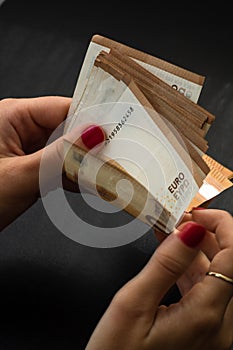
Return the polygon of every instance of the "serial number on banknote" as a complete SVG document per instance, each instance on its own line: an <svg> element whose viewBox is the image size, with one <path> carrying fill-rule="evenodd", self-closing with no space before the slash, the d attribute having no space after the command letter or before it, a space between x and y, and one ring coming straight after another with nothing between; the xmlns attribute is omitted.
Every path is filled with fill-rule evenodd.
<svg viewBox="0 0 233 350"><path fill-rule="evenodd" d="M119 122L115 125L114 129L108 135L106 138L105 143L105 145L109 144L121 130L127 122L127 121L130 117L134 111L134 108L131 106L130 106L125 113L121 118Z"/></svg>

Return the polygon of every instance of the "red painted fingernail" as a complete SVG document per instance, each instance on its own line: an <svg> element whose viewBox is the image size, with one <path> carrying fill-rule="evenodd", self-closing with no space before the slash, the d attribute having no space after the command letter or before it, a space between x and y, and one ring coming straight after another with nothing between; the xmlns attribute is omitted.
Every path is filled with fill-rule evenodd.
<svg viewBox="0 0 233 350"><path fill-rule="evenodd" d="M207 208L199 207L193 207L192 210L205 210Z"/></svg>
<svg viewBox="0 0 233 350"><path fill-rule="evenodd" d="M96 125L91 125L93 126L90 126L85 130L82 132L81 137L83 144L89 149L91 149L100 143L104 141L105 137L105 135L103 131L100 127Z"/></svg>
<svg viewBox="0 0 233 350"><path fill-rule="evenodd" d="M178 234L179 238L181 239L183 243L192 248L196 247L203 239L205 235L206 231L206 230L203 226L199 224L194 222L189 222L191 223L186 223L184 227L182 229Z"/></svg>

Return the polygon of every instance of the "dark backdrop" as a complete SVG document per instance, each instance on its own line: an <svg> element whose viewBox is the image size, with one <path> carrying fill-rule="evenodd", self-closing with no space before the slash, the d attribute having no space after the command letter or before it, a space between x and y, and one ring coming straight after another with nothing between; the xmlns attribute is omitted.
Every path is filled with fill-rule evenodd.
<svg viewBox="0 0 233 350"><path fill-rule="evenodd" d="M107 8L99 4L83 3L67 1L61 2L6 0L0 8L0 98L11 97L29 97L45 95L59 95L72 96L85 52L93 34L102 34L198 73L207 77L198 103L217 116L207 136L210 146L207 153L233 170L232 144L233 120L233 77L232 24L228 9L191 5L186 7L164 4L149 6L142 3L125 6L110 2ZM37 349L83 349L93 329L116 291L143 267L156 247L156 242L150 230L140 239L123 247L108 249L97 249L83 246L70 240L59 232L49 220L40 201L37 203L0 234L0 350ZM232 188L222 193L211 203L211 207L226 209L232 213ZM167 303L177 300L180 296L174 287L165 299ZM80 211L84 211L82 205L76 197L68 193L67 195ZM99 224L107 225L109 219L99 217Z"/></svg>

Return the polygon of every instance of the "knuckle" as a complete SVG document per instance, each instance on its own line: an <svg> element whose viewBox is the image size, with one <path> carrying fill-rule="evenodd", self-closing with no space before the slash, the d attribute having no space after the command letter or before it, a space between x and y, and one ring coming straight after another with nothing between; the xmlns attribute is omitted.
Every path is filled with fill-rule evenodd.
<svg viewBox="0 0 233 350"><path fill-rule="evenodd" d="M227 220L232 219L232 215L227 211L223 210L219 210L219 215L222 220Z"/></svg>
<svg viewBox="0 0 233 350"><path fill-rule="evenodd" d="M144 315L145 311L144 306L143 308L143 303L138 303L131 295L128 291L127 288L121 288L115 295L112 300L111 305L112 310L113 310L124 319L136 319L140 318Z"/></svg>
<svg viewBox="0 0 233 350"><path fill-rule="evenodd" d="M169 255L164 253L160 251L157 251L156 257L159 268L161 268L167 276L168 275L173 279L175 278L184 272L184 267L182 261L179 260L174 257L169 256Z"/></svg>
<svg viewBox="0 0 233 350"><path fill-rule="evenodd" d="M10 104L18 102L17 101L17 99L15 98L2 98L4 99L0 100L1 105L5 105L8 106Z"/></svg>
<svg viewBox="0 0 233 350"><path fill-rule="evenodd" d="M8 113L12 111L13 110L17 113L20 104L19 101L21 99L17 98L2 98L4 99L0 100L1 112L1 117L8 115Z"/></svg>
<svg viewBox="0 0 233 350"><path fill-rule="evenodd" d="M113 307L121 312L127 311L127 310L129 307L127 295L124 291L123 289L120 289L115 295L112 300L111 305Z"/></svg>

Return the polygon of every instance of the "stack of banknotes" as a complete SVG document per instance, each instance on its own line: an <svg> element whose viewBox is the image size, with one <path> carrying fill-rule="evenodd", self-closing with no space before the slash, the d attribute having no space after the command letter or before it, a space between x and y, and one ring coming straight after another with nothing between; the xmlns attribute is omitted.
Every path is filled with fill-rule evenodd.
<svg viewBox="0 0 233 350"><path fill-rule="evenodd" d="M197 103L205 81L205 77L139 50L100 35L94 35L90 42L80 71L63 132L66 136L64 170L69 179L82 185L94 194L126 211L143 222L169 235L181 220L184 213L197 206L206 205L213 198L224 190L232 186L233 172L206 154L209 148L206 136L215 119L214 115ZM77 146L68 136L81 124L93 124L102 125L106 133L106 140L97 152L89 152Z"/></svg>

